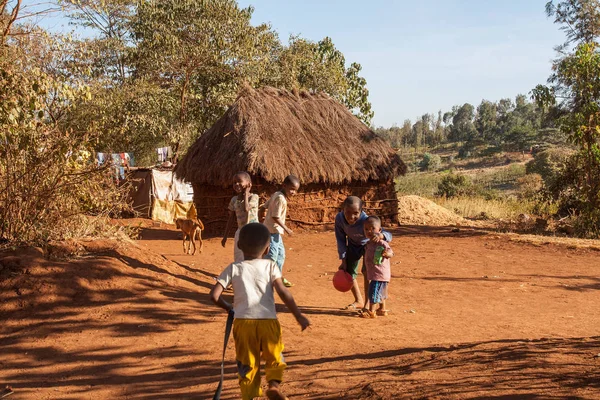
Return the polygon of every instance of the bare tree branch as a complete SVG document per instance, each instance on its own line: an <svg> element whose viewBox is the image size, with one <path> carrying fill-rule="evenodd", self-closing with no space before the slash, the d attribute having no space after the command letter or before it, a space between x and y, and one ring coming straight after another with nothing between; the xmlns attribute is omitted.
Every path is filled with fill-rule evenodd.
<svg viewBox="0 0 600 400"><path fill-rule="evenodd" d="M3 37L7 37L11 27L17 18L20 9L21 3L22 0L17 0L17 3L13 9L11 13L11 16L3 33Z"/></svg>
<svg viewBox="0 0 600 400"><path fill-rule="evenodd" d="M8 0L0 0L0 15L4 14L6 7L8 3Z"/></svg>

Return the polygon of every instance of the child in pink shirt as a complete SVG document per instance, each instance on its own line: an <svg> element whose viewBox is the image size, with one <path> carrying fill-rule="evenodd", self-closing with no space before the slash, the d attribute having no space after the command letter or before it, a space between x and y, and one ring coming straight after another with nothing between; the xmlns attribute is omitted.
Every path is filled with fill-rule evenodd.
<svg viewBox="0 0 600 400"><path fill-rule="evenodd" d="M389 258L393 257L393 251L387 242L380 238L381 226L381 222L379 218L375 216L369 216L364 223L365 238L372 238L365 246L364 262L367 270L367 278L370 282L367 297L369 304L369 309L364 311L361 315L364 318L375 318L378 316L388 316L388 311L386 307L388 284L391 278L391 270ZM376 311L376 304L378 307Z"/></svg>

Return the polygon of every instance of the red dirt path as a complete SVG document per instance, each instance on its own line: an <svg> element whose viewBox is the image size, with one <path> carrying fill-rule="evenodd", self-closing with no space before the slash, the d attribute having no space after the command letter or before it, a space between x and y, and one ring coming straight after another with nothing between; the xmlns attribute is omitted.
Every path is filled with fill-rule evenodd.
<svg viewBox="0 0 600 400"><path fill-rule="evenodd" d="M535 246L476 231L453 233L447 228L403 228L394 232L393 278L390 287L390 317L367 321L338 309L351 301L351 295L334 292L329 278L338 266L333 233L305 233L285 238L288 255L284 273L295 284L292 293L314 326L303 334L283 305L279 307L288 364L284 389L291 398L324 399L474 398L568 398L599 399L600 389L600 252L555 245ZM217 239L207 239L203 255L183 256L177 231L165 227L145 230L140 241L122 244L96 243L95 253L69 262L44 260L36 250L18 254L20 265L0 270L0 391L7 384L16 392L8 399L211 399L218 379L225 315L209 303L208 294L214 276L231 260L232 240L224 250ZM233 342L229 342L224 399L238 399L233 353Z"/></svg>

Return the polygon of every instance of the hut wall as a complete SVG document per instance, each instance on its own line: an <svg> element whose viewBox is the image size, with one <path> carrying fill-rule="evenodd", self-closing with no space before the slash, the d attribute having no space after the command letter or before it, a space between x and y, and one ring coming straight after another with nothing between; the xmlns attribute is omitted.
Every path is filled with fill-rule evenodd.
<svg viewBox="0 0 600 400"><path fill-rule="evenodd" d="M308 229L317 230L332 229L336 214L340 211L340 205L347 196L352 195L360 197L364 203L364 210L370 215L378 215L385 226L392 226L398 223L398 202L393 182L367 181L369 182L352 182L348 184L331 185L317 184L302 185L298 194L289 200L287 217L288 225L293 229L299 230ZM209 235L222 235L228 218L227 206L234 193L231 186L225 187L210 185L194 185L194 201L199 217L205 225L205 232ZM264 182L255 182L251 191L258 194L262 205L275 191L279 190L279 186ZM236 227L232 227L229 235L234 233Z"/></svg>

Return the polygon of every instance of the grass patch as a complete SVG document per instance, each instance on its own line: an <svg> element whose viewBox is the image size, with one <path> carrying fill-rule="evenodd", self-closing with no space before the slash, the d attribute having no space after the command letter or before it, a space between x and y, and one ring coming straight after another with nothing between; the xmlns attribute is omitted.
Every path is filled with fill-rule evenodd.
<svg viewBox="0 0 600 400"><path fill-rule="evenodd" d="M512 164L504 168L499 168L484 170L476 174L469 174L471 177L474 185L481 187L483 189L491 190L514 191L517 187L518 179L526 175L526 168L524 164Z"/></svg>
<svg viewBox="0 0 600 400"><path fill-rule="evenodd" d="M441 181L443 174L439 173L412 173L396 178L396 190L399 195L416 195L429 198L434 197L434 196L438 189L438 185Z"/></svg>
<svg viewBox="0 0 600 400"><path fill-rule="evenodd" d="M484 215L491 219L514 219L520 214L527 214L531 213L535 206L534 202L512 198L493 199L488 200L478 197L438 198L432 199L438 204L466 218L479 218Z"/></svg>

